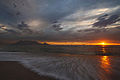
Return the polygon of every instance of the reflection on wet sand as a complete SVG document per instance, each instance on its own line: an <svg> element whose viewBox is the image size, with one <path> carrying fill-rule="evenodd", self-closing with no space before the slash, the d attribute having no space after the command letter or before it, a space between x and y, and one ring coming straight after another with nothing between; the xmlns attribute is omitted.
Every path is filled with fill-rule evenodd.
<svg viewBox="0 0 120 80"><path fill-rule="evenodd" d="M100 57L101 59L101 65L100 66L108 73L110 73L111 66L109 57L107 56L102 56Z"/></svg>

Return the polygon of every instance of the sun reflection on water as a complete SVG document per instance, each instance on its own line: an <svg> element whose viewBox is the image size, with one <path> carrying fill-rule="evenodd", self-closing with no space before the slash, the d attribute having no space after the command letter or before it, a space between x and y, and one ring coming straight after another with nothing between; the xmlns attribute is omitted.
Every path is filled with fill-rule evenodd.
<svg viewBox="0 0 120 80"><path fill-rule="evenodd" d="M104 46L102 46L102 51L104 55L106 52L106 50Z"/></svg>
<svg viewBox="0 0 120 80"><path fill-rule="evenodd" d="M101 66L106 72L110 73L111 63L110 65L110 60L108 56L101 56Z"/></svg>

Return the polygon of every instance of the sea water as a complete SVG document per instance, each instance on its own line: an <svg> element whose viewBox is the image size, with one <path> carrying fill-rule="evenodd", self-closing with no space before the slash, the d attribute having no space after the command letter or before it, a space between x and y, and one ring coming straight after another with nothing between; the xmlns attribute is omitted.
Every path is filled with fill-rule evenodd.
<svg viewBox="0 0 120 80"><path fill-rule="evenodd" d="M46 75L51 76L57 78L61 80L120 80L120 55L119 57L120 52L120 48L119 46L115 46L103 47L93 46L88 48L88 45L87 48L82 46L82 48L78 46L79 47L73 48L70 49L74 52L70 53L69 52L71 51L66 51L69 53L46 53L40 53L34 54L34 53L16 52L0 52L0 61L18 61L26 67L36 72L41 75ZM83 50L83 48L85 48L88 50ZM118 51L113 51L116 50ZM78 49L80 50L77 50ZM40 55L41 54L43 55Z"/></svg>

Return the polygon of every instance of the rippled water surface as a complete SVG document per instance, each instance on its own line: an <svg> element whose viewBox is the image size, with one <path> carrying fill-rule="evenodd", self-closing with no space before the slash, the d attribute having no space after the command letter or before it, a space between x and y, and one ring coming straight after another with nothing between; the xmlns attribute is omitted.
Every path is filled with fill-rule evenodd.
<svg viewBox="0 0 120 80"><path fill-rule="evenodd" d="M27 67L36 72L39 74L52 76L62 80L120 80L120 56L118 55L112 56L114 55L90 55L72 54L59 53L54 54L42 55L30 53L12 52L0 52L0 61L18 61L24 65L26 67ZM105 53L105 51L103 48L103 53Z"/></svg>

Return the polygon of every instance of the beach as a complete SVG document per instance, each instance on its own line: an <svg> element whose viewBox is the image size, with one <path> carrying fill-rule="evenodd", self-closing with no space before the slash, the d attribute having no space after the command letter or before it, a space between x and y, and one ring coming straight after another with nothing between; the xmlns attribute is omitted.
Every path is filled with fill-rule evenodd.
<svg viewBox="0 0 120 80"><path fill-rule="evenodd" d="M0 61L0 79L3 80L58 80L51 77L45 76L43 76L41 74L41 76L34 72L26 68L18 62L16 61Z"/></svg>
<svg viewBox="0 0 120 80"><path fill-rule="evenodd" d="M55 79L64 80L120 80L120 74L119 69L120 71L120 56L114 55L94 55L93 56L94 52L90 55L74 54L60 53L62 54L56 53L57 54L48 53L50 54L42 53L42 52L38 54L36 53L18 52L0 52L0 80L57 80ZM107 48L108 50L108 47Z"/></svg>

